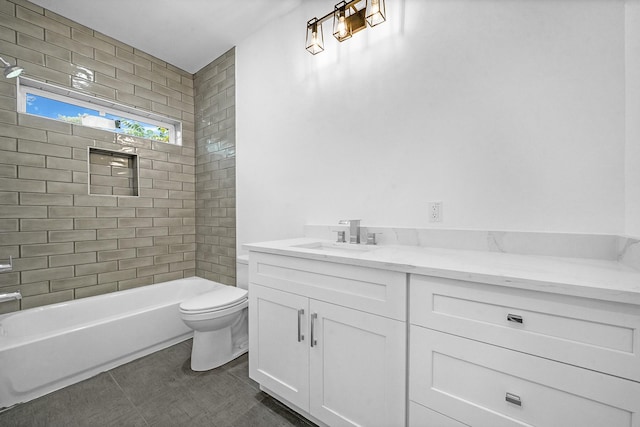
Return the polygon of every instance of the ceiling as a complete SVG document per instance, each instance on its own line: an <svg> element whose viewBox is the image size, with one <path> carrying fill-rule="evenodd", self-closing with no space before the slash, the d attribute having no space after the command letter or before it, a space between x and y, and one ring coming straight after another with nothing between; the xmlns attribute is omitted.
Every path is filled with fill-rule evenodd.
<svg viewBox="0 0 640 427"><path fill-rule="evenodd" d="M150 54L190 73L195 73L270 21L287 13L299 5L302 0L121 0L95 1L63 0L31 0L31 2Z"/></svg>

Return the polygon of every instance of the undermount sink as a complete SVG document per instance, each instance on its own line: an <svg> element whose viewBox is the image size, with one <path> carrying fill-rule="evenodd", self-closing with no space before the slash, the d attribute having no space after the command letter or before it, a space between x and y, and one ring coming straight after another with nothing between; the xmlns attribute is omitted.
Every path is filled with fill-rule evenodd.
<svg viewBox="0 0 640 427"><path fill-rule="evenodd" d="M332 242L325 242L317 241L319 242L314 242L296 245L292 245L291 247L296 248L308 249L329 252L347 254L353 254L364 253L376 249L376 246L372 245L355 244Z"/></svg>

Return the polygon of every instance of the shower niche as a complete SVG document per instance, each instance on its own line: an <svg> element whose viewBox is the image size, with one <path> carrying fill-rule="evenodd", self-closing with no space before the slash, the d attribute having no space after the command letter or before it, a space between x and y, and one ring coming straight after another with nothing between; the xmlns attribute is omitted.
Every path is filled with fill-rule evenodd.
<svg viewBox="0 0 640 427"><path fill-rule="evenodd" d="M127 153L96 148L92 147L88 147L88 165L89 173L88 186L90 195L133 196L139 196L139 166L138 155L134 153Z"/></svg>

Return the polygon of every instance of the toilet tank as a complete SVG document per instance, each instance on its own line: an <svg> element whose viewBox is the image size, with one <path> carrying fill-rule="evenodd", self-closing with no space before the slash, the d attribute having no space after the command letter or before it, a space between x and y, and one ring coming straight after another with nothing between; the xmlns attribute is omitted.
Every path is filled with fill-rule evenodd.
<svg viewBox="0 0 640 427"><path fill-rule="evenodd" d="M248 290L248 255L241 255L237 257L236 268L237 287Z"/></svg>

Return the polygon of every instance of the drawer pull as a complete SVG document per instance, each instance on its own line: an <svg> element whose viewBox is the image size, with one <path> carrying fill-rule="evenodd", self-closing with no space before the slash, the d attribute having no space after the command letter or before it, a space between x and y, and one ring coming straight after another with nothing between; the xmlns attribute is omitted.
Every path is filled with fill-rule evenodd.
<svg viewBox="0 0 640 427"><path fill-rule="evenodd" d="M299 309L298 312L298 322L297 326L298 338L298 342L300 342L304 340L304 336L301 332L301 327L302 317L304 314L304 309Z"/></svg>
<svg viewBox="0 0 640 427"><path fill-rule="evenodd" d="M522 402L520 397L516 395L510 393L506 393L505 400L508 402L518 406L522 406Z"/></svg>
<svg viewBox="0 0 640 427"><path fill-rule="evenodd" d="M311 329L310 346L312 347L317 346L317 341L315 338L315 321L317 318L317 313L312 313L311 316Z"/></svg>
<svg viewBox="0 0 640 427"><path fill-rule="evenodd" d="M507 316L507 321L516 323L523 324L523 317L519 315L511 314L509 313Z"/></svg>

